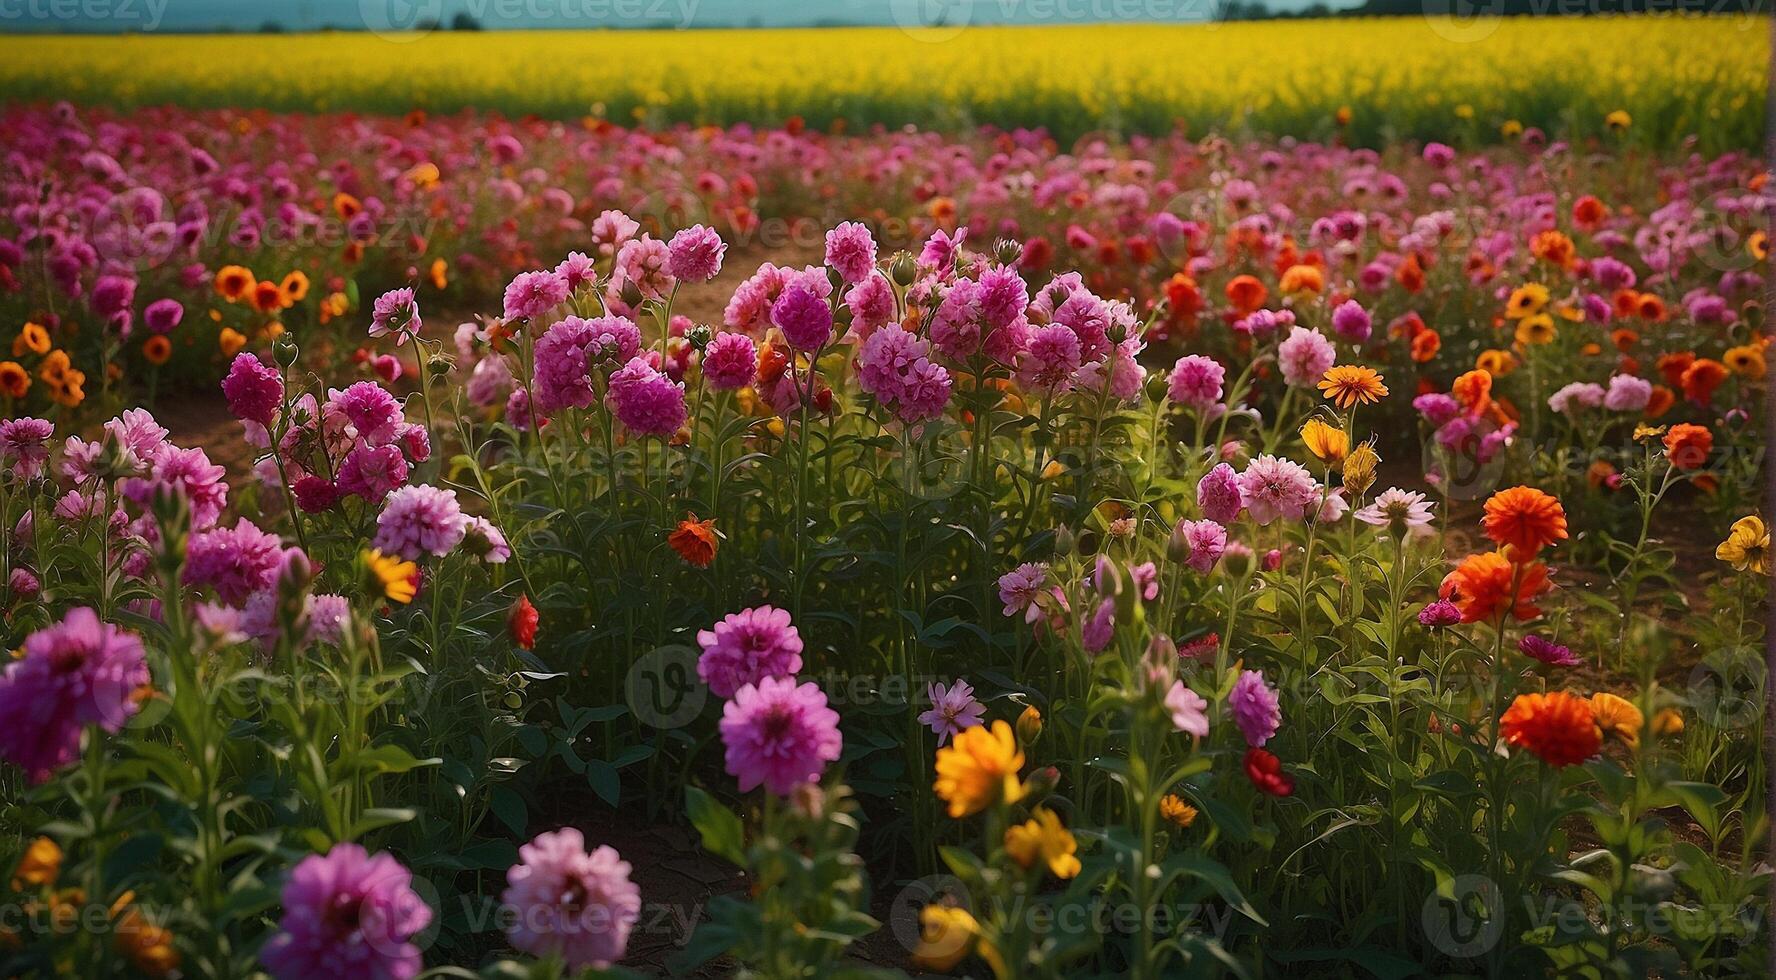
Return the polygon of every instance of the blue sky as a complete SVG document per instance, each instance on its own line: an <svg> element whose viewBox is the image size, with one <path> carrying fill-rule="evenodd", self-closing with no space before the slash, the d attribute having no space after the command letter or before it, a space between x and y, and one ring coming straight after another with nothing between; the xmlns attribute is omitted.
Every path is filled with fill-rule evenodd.
<svg viewBox="0 0 1776 980"><path fill-rule="evenodd" d="M1118 22L1123 21L1193 22L1208 19L1219 0L774 0L394 0L0 0L0 31L96 31L119 30L195 31L223 28L252 31L270 22L289 30L381 28L408 26L418 20L437 19L447 22L465 12L488 28L805 26L831 23L888 25ZM1270 0L1273 8L1299 8L1311 0Z"/></svg>

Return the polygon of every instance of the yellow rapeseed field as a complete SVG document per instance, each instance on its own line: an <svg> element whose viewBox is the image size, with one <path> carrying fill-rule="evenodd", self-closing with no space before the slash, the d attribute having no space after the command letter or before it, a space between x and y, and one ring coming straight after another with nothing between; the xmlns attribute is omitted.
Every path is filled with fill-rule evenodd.
<svg viewBox="0 0 1776 980"><path fill-rule="evenodd" d="M1706 148L1755 148L1761 141L1770 44L1767 22L1755 16L1636 16L1470 20L1414 18L1177 25L1003 27L932 31L885 28L724 31L562 31L482 33L75 37L0 38L0 98L137 105L247 106L289 110L448 111L467 107L567 117L595 114L621 122L777 123L797 114L814 126L881 124L1045 126L1066 138L1095 131L1154 131L1181 121L1193 131L1286 133L1325 138L1345 115L1350 138L1372 143L1403 137L1475 141L1537 125L1555 137L1603 135L1607 113L1624 109L1633 121L1623 139L1668 145L1694 132Z"/></svg>

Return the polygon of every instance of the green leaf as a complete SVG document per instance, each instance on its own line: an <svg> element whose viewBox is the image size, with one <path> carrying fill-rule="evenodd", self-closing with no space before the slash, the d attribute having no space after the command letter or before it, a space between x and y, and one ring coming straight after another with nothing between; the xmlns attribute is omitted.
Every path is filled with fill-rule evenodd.
<svg viewBox="0 0 1776 980"><path fill-rule="evenodd" d="M737 866L745 867L745 844L743 827L737 815L716 801L706 792L695 787L686 787L686 813L698 831L705 849Z"/></svg>
<svg viewBox="0 0 1776 980"><path fill-rule="evenodd" d="M527 805L519 794L507 786L498 786L493 789L489 802L490 810L518 837L524 836L528 820Z"/></svg>

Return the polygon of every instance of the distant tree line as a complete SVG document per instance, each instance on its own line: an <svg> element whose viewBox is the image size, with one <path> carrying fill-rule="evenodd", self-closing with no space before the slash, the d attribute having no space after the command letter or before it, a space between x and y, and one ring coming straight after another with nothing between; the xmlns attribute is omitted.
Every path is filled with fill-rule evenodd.
<svg viewBox="0 0 1776 980"><path fill-rule="evenodd" d="M1459 17L1494 16L1565 16L1682 11L1697 13L1765 13L1770 11L1772 0L1366 0L1355 7L1333 7L1321 1L1298 9L1275 9L1263 0L1219 0L1215 18L1224 21L1345 17L1377 17L1443 15Z"/></svg>

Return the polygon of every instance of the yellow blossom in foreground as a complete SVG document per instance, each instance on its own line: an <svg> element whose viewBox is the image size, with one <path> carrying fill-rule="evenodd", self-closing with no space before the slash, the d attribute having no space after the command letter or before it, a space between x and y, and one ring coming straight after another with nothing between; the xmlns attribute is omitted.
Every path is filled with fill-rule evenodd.
<svg viewBox="0 0 1776 980"><path fill-rule="evenodd" d="M1347 454L1349 446L1349 438L1342 428L1331 425L1316 417L1308 420L1300 430L1300 435L1307 449L1320 460L1330 465L1335 466L1342 462Z"/></svg>
<svg viewBox="0 0 1776 980"><path fill-rule="evenodd" d="M965 908L933 904L925 907L920 914L921 929L919 942L912 955L913 963L922 969L943 972L951 970L968 955L979 934L979 924Z"/></svg>
<svg viewBox="0 0 1776 980"><path fill-rule="evenodd" d="M949 803L948 813L954 819L976 814L997 801L1014 802L1023 795L1018 773L1024 763L1024 756L1017 746L1011 726L999 719L990 728L979 726L967 729L956 735L952 744L938 750L935 762L936 778L934 788L938 796Z"/></svg>
<svg viewBox="0 0 1776 980"><path fill-rule="evenodd" d="M1159 809L1161 817L1181 829L1189 828L1198 816L1198 810L1175 794L1167 794L1160 800Z"/></svg>
<svg viewBox="0 0 1776 980"><path fill-rule="evenodd" d="M1591 697L1591 706L1594 720L1604 735L1616 737L1631 748L1638 748L1640 733L1644 723L1644 716L1635 704L1617 695L1606 692L1598 692Z"/></svg>
<svg viewBox="0 0 1776 980"><path fill-rule="evenodd" d="M1018 864L1026 868L1031 867L1039 858L1057 878L1073 878L1081 870L1081 864L1076 856L1077 844L1075 839L1056 814L1045 808L1038 808L1030 821L1010 827L1006 832L1004 841L1007 852Z"/></svg>
<svg viewBox="0 0 1776 980"><path fill-rule="evenodd" d="M1359 365L1340 365L1329 369L1318 385L1325 397L1340 408L1349 408L1355 405L1375 403L1388 394L1388 389L1383 382L1382 376L1372 368Z"/></svg>
<svg viewBox="0 0 1776 980"><path fill-rule="evenodd" d="M375 593L391 601L403 604L411 603L416 594L417 566L412 562L384 554L378 550L371 549L363 552L365 564L375 588Z"/></svg>

